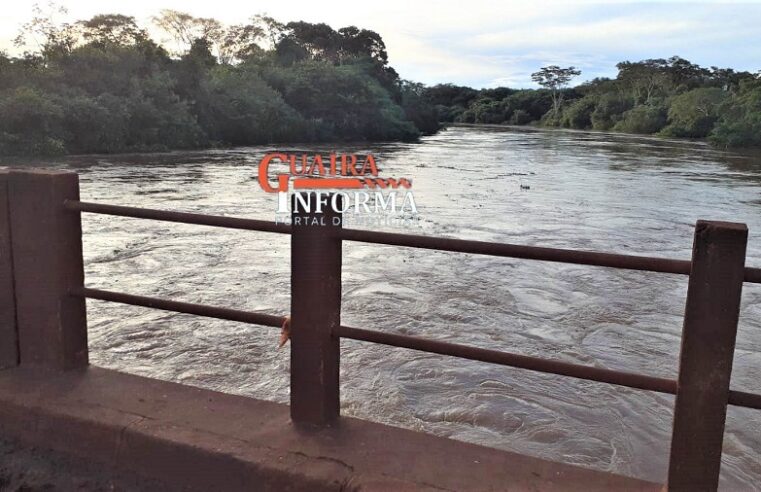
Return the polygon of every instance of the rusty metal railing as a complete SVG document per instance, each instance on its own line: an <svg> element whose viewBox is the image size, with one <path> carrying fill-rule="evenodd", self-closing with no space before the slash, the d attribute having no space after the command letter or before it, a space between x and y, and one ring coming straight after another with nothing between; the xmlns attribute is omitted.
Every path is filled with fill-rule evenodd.
<svg viewBox="0 0 761 492"><path fill-rule="evenodd" d="M393 233L362 230L342 229L341 236L342 240L443 251L555 262L684 275L690 274L691 261L633 255L614 254L601 252L531 246ZM287 234L291 233L291 225L260 220L132 207L65 200L64 207L69 210L126 217L254 231ZM761 268L745 267L745 282L761 283Z"/></svg>
<svg viewBox="0 0 761 492"><path fill-rule="evenodd" d="M727 404L761 410L761 395L729 389L742 283L761 283L761 269L744 267L747 228L741 224L699 221L696 225L692 261L357 230L341 228L341 215L329 209L322 214L301 211L294 205L292 226L257 220L92 203L79 201L77 174L62 172L0 172L0 280L5 274L14 280L10 287L0 284L0 322L7 306L13 311L13 331L0 324L0 341L10 341L16 353L0 353L0 366L27 364L66 369L87 365L87 348L84 298L88 298L278 328L286 317L88 288L84 286L80 218L82 212L291 235L291 415L294 422L328 426L339 417L339 339L345 338L628 387L676 395L668 484L671 490L717 489ZM340 323L342 242L351 241L403 247L585 265L689 276L678 380L674 380L480 348L411 336L344 326Z"/></svg>
<svg viewBox="0 0 761 492"><path fill-rule="evenodd" d="M73 200L64 200L64 207L68 210L125 217L156 220L179 223L210 226L225 228L286 234L290 234L291 226L284 224L277 224L269 221L221 216L214 216L202 214L170 211L84 202Z"/></svg>

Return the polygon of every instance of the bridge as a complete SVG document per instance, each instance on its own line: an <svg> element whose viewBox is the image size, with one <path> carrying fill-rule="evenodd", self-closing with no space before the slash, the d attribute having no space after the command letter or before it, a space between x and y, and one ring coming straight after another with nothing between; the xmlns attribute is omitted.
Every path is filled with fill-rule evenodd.
<svg viewBox="0 0 761 492"><path fill-rule="evenodd" d="M717 490L727 405L761 409L761 395L731 388L731 375L743 283L761 283L761 269L744 266L748 227L737 223L697 221L691 259L681 260L411 235L342 228L340 214L326 208L321 214L294 206L291 224L80 201L77 173L39 170L0 170L0 436L98 463L108 470L125 470L173 485L202 490L588 490ZM341 324L342 247L347 241L539 261L559 262L687 276L688 285L677 379L669 379L392 333ZM85 285L80 216L84 213L230 228L291 237L291 332L290 405L284 405L130 375L88 365L86 298L277 328L286 320L281 316L103 290ZM675 395L673 427L666 485L587 469L340 416L340 339L350 339L522 369Z"/></svg>

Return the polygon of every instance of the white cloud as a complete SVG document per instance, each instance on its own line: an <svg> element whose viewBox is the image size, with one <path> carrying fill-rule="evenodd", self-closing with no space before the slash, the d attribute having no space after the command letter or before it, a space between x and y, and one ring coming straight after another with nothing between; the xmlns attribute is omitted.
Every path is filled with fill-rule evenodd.
<svg viewBox="0 0 761 492"><path fill-rule="evenodd" d="M249 4L234 0L130 0L64 0L58 2L69 8L72 19L88 18L99 13L117 12L134 16L144 24L162 8L182 10L197 16L215 17L227 23L241 23L254 14L265 12L281 20L304 20L310 22L326 22L336 28L351 24L379 31L386 42L391 63L403 77L430 83L447 81L478 86L505 84L521 87L531 85L530 73L545 64L575 65L583 70L583 79L615 74L616 61L670 56L678 54L703 65L719 65L751 70L761 69L761 5L757 2L648 2L632 3L622 0L604 2L587 0L557 1L440 0L433 2L417 2L409 0L384 0L380 2L280 0L262 0ZM0 49L8 49L19 25L30 18L32 1L5 2L0 20Z"/></svg>
<svg viewBox="0 0 761 492"><path fill-rule="evenodd" d="M465 44L473 48L484 48L509 47L515 49L530 47L534 48L563 47L604 47L608 49L614 46L628 46L633 43L642 44L658 43L664 37L679 35L692 35L700 30L699 22L688 20L645 20L635 17L621 17L601 21L567 24L543 25L515 28L499 32L483 33L467 40Z"/></svg>

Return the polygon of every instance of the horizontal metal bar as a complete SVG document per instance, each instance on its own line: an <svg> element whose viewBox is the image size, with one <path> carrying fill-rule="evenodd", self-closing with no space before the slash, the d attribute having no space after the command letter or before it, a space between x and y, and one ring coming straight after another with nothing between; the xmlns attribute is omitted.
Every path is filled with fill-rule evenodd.
<svg viewBox="0 0 761 492"><path fill-rule="evenodd" d="M343 326L333 331L336 336L445 355L566 376L670 394L676 394L676 381L667 379L591 367L569 363L513 354L409 336L392 334ZM220 319L273 327L282 327L285 317L184 302L174 301L89 288L81 288L70 294L94 299ZM761 395L731 390L729 394L729 404L742 407L761 409Z"/></svg>
<svg viewBox="0 0 761 492"><path fill-rule="evenodd" d="M342 239L351 241L435 250L516 258L597 266L662 273L689 275L691 268L691 261L653 257L564 249L456 239L352 229L342 229L340 233ZM752 283L761 283L761 268L746 268L744 281Z"/></svg>
<svg viewBox="0 0 761 492"><path fill-rule="evenodd" d="M580 365L576 364L502 352L446 342L424 339L416 337L341 326L334 330L334 334L340 337L377 343L427 352L513 367L601 382L669 394L676 394L676 381L673 380Z"/></svg>
<svg viewBox="0 0 761 492"><path fill-rule="evenodd" d="M552 248L445 238L350 229L343 229L340 234L343 240L445 251L557 262L599 266L664 273L690 275L691 261L660 258Z"/></svg>
<svg viewBox="0 0 761 492"><path fill-rule="evenodd" d="M128 294L104 290L88 288L81 288L71 292L72 295L95 299L145 307L193 315L273 327L282 327L286 317L211 306Z"/></svg>
<svg viewBox="0 0 761 492"><path fill-rule="evenodd" d="M586 366L570 363L508 353L404 335L393 334L344 326L334 329L334 335L345 338L376 343L443 355L447 355L472 360L560 375L668 394L676 394L676 381L674 380ZM757 409L761 409L761 395L730 390L728 403L735 406Z"/></svg>
<svg viewBox="0 0 761 492"><path fill-rule="evenodd" d="M761 409L761 394L756 394L732 390L730 390L728 402L732 405L742 407L757 409Z"/></svg>
<svg viewBox="0 0 761 492"><path fill-rule="evenodd" d="M65 208L75 211L154 220L237 229L286 234L290 234L292 226L262 220L217 216L193 213L170 211L86 202L67 200L63 203Z"/></svg>
<svg viewBox="0 0 761 492"><path fill-rule="evenodd" d="M691 267L690 261L653 257L520 245L392 233L351 229L342 229L341 239L352 241L435 250L577 264L674 274L689 275ZM287 234L291 233L291 225L261 220L190 213L66 200L64 204L65 208L75 211L189 224ZM745 281L751 283L761 283L761 268L745 267Z"/></svg>
<svg viewBox="0 0 761 492"><path fill-rule="evenodd" d="M761 284L761 268L755 268L745 267L744 274L744 281L751 283L757 283Z"/></svg>

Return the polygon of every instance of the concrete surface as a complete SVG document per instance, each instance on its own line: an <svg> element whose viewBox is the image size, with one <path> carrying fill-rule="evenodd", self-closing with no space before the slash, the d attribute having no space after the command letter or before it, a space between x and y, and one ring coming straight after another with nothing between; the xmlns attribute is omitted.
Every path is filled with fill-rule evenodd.
<svg viewBox="0 0 761 492"><path fill-rule="evenodd" d="M0 439L0 492L31 492L72 491L95 492L180 492L187 489L164 482L143 477L127 471L111 470L97 462L67 454L27 445L14 440Z"/></svg>
<svg viewBox="0 0 761 492"><path fill-rule="evenodd" d="M178 488L222 491L253 490L299 491L342 490L382 491L427 490L485 491L490 490L659 490L662 486L630 478L561 464L351 418L342 418L337 426L324 429L302 428L291 423L288 406L90 367L63 373L19 367L0 371L0 436L98 464L99 471L113 474L134 473L148 480L157 480Z"/></svg>

